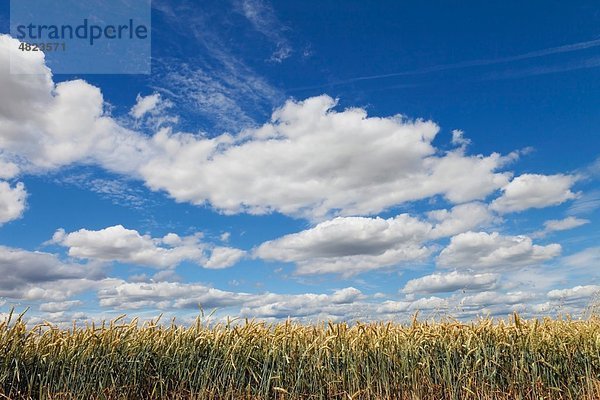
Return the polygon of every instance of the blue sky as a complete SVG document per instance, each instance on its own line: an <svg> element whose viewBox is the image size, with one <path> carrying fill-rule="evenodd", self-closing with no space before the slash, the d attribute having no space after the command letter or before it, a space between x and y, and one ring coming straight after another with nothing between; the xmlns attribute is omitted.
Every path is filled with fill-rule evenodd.
<svg viewBox="0 0 600 400"><path fill-rule="evenodd" d="M54 75L39 54L23 54L9 34L9 2L0 3L0 170L0 298L0 313L29 307L28 316L58 323L105 318L124 313L146 317L164 313L188 322L202 309L217 309L215 317L238 316L266 319L403 320L419 309L426 316L450 315L468 320L479 315L503 316L515 310L529 316L584 313L599 293L600 141L600 50L599 10L595 2L521 2L444 4L420 2L272 2L256 0L196 1L152 0L152 73L148 75ZM11 62L31 75L10 74Z"/></svg>

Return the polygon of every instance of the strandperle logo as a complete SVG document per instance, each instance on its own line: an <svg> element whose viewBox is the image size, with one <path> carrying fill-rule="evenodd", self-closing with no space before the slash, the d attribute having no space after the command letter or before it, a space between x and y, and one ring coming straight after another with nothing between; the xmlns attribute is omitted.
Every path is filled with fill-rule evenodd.
<svg viewBox="0 0 600 400"><path fill-rule="evenodd" d="M16 25L17 39L26 41L35 40L63 40L84 39L88 40L90 45L94 45L94 42L103 39L114 40L127 39L131 40L136 39L147 39L149 34L149 29L147 25L135 23L133 19L128 19L127 24L115 25L104 25L90 24L86 17L81 24L76 26L68 25L40 25L33 23L26 25Z"/></svg>
<svg viewBox="0 0 600 400"><path fill-rule="evenodd" d="M70 0L11 0L11 35L20 41L19 48L20 52L44 52L46 65L55 73L74 74L150 74L151 68L151 0L112 0L92 1ZM13 61L11 57L11 72L20 73L18 68L13 68Z"/></svg>

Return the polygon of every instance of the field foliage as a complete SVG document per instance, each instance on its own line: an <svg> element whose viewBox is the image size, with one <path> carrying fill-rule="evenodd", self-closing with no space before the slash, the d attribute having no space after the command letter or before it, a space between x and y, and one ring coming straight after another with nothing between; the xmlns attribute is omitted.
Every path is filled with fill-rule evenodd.
<svg viewBox="0 0 600 400"><path fill-rule="evenodd" d="M173 324L126 322L122 319L98 325L60 329L51 325L26 326L22 316L14 316L0 324L0 398L122 399L186 398L309 399L600 399L600 320L594 317L586 320L550 319L525 321L514 315L509 319L497 321L486 319L467 324L454 321L436 322L419 322L415 319L412 324L374 323L303 325L291 322L268 324L253 321L213 325L199 320L192 326L184 327Z"/></svg>

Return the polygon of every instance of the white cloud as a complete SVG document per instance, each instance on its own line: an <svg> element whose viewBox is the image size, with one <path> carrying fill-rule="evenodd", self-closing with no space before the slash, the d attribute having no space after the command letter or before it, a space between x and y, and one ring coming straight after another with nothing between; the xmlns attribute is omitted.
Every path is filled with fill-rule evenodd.
<svg viewBox="0 0 600 400"><path fill-rule="evenodd" d="M524 174L515 178L508 184L502 188L503 192L502 196L492 202L491 207L493 210L504 213L520 211L530 208L542 208L559 204L577 197L570 189L577 180L575 176L558 174L554 175Z"/></svg>
<svg viewBox="0 0 600 400"><path fill-rule="evenodd" d="M103 108L104 100L99 89L81 80L63 82L55 85L42 57L17 51L17 42L4 34L0 39L0 57L8 57L11 52L22 69L37 73L35 83L10 73L2 74L3 85L10 88L11 96L0 104L0 147L10 159L26 160L18 167L30 172L48 170L75 163L97 164L111 171L143 179L152 190L163 190L177 200L200 205L208 204L226 213L248 212L257 214L278 211L285 214L320 219L332 214L347 215L373 214L402 203L440 195L455 203L482 199L507 183L512 174L495 172L513 158L493 154L489 156L466 156L463 148L441 155L431 144L439 129L432 121L409 121L398 116L385 118L368 117L364 109L333 110L336 102L328 96L314 97L301 102L290 101L273 113L271 121L256 129L248 129L235 136L225 134L211 138L162 129L151 138L120 126Z"/></svg>
<svg viewBox="0 0 600 400"><path fill-rule="evenodd" d="M563 300L568 301L586 299L596 296L600 295L600 286L596 285L586 285L584 286L576 286L572 288L555 290L549 291L547 295L549 299L554 300Z"/></svg>
<svg viewBox="0 0 600 400"><path fill-rule="evenodd" d="M231 233L229 232L223 232L219 237L222 242L228 242L231 236Z"/></svg>
<svg viewBox="0 0 600 400"><path fill-rule="evenodd" d="M241 250L229 248L218 248L212 249L212 255L208 259L205 253L212 247L201 242L201 235L197 234L192 236L181 237L174 233L170 233L161 238L153 238L148 235L141 235L135 230L127 229L120 225L110 227L96 231L84 229L68 234L63 230L59 230L54 234L53 241L58 244L67 247L69 256L79 258L106 261L115 261L159 268L172 268L185 261L190 261L208 268L226 268L236 263L245 254Z"/></svg>
<svg viewBox="0 0 600 400"><path fill-rule="evenodd" d="M471 140L464 137L464 132L461 130L456 129L451 132L452 134L452 138L451 142L453 145L462 146L466 146L470 144Z"/></svg>
<svg viewBox="0 0 600 400"><path fill-rule="evenodd" d="M544 225L547 231L551 232L554 231L559 231L573 229L573 228L581 226L590 222L589 220L581 219L573 217L568 217L561 220L550 220L545 222Z"/></svg>
<svg viewBox="0 0 600 400"><path fill-rule="evenodd" d="M434 310L442 311L448 309L449 303L447 299L443 299L438 297L433 296L428 298L423 298L413 301L397 301L389 300L382 303L376 308L376 312L382 316L386 316L400 313L413 311Z"/></svg>
<svg viewBox="0 0 600 400"><path fill-rule="evenodd" d="M437 222L431 233L431 238L437 238L451 236L477 228L490 225L497 220L486 205L478 202L457 205L450 210L436 210L426 213L429 219Z"/></svg>
<svg viewBox="0 0 600 400"><path fill-rule="evenodd" d="M139 119L156 108L161 100L160 93L156 93L146 96L141 96L139 93L136 98L136 103L129 112L134 118Z"/></svg>
<svg viewBox="0 0 600 400"><path fill-rule="evenodd" d="M574 254L567 256L563 258L563 262L567 265L573 267L583 268L587 269L594 270L600 265L600 247L590 247Z"/></svg>
<svg viewBox="0 0 600 400"><path fill-rule="evenodd" d="M83 190L88 190L97 194L101 197L116 205L141 210L146 210L153 205L153 201L149 195L147 190L139 185L135 185L130 179L121 178L117 177L109 179L95 177L93 173L71 173L66 176L56 179L55 182L62 185L72 185Z"/></svg>
<svg viewBox="0 0 600 400"><path fill-rule="evenodd" d="M422 259L430 253L422 244L431 230L431 225L405 214L401 214L393 218L338 217L321 223L310 229L297 233L287 235L275 240L263 243L255 251L256 256L266 260L270 260L297 263L297 274L341 273L346 276L403 262Z"/></svg>
<svg viewBox="0 0 600 400"><path fill-rule="evenodd" d="M18 183L15 187L11 187L9 183L0 180L0 226L5 223L17 219L21 217L26 207L27 192L26 192L25 187L22 183Z"/></svg>
<svg viewBox="0 0 600 400"><path fill-rule="evenodd" d="M571 205L568 210L568 213L572 215L588 214L593 212L600 207L600 190L591 190L577 198Z"/></svg>
<svg viewBox="0 0 600 400"><path fill-rule="evenodd" d="M19 174L20 170L18 166L13 162L5 160L2 160L2 155L0 151L0 179L11 179L15 177Z"/></svg>
<svg viewBox="0 0 600 400"><path fill-rule="evenodd" d="M236 2L237 7L241 13L245 16L255 29L269 39L272 43L276 45L276 49L270 57L270 61L281 62L292 55L292 48L289 42L284 35L284 28L279 21L274 11L270 5L262 0L241 0Z"/></svg>
<svg viewBox="0 0 600 400"><path fill-rule="evenodd" d="M537 314L550 312L554 303L547 305L533 303L540 295L539 291L503 292L484 292L464 297L452 296L447 298L431 297L415 298L414 293L432 293L443 284L445 289L459 281L466 280L460 273L452 273L438 279L418 279L406 286L418 289L404 299L379 302L381 295L367 296L358 289L351 287L334 290L329 293L305 293L295 294L234 292L221 290L201 283L182 283L164 280L173 278L172 270L166 270L168 276L150 279L143 277L144 282L128 282L118 279L106 279L101 269L92 265L68 264L61 262L55 255L0 247L0 273L4 277L0 284L0 297L28 302L45 302L39 308L47 319L70 321L66 311L82 305L81 300L69 300L72 296L88 291L96 291L102 307L106 307L108 312L136 309L157 310L197 313L200 306L207 310L218 308L222 316L224 308L231 315L275 321L289 317L305 321L328 320L405 320L418 310L447 315L448 310L459 310L455 315L461 318L473 317L482 313L501 315L516 309L524 311L528 309ZM551 301L569 302L569 311L577 312L584 308L590 296L594 296L599 287L592 286L563 291L553 291L547 295ZM477 289L489 290L497 287L493 280L494 274L475 274L471 282L478 285ZM170 243L179 243L178 237L171 235L165 240Z"/></svg>
<svg viewBox="0 0 600 400"><path fill-rule="evenodd" d="M217 269L230 267L234 265L246 255L245 251L239 249L227 247L215 247L212 251L210 257L203 265L207 268L212 268Z"/></svg>
<svg viewBox="0 0 600 400"><path fill-rule="evenodd" d="M516 155L466 156L467 140L460 131L453 131L452 143L461 147L444 153L432 145L439 128L432 122L399 117L368 117L364 109L335 110L336 101L326 95L288 103L274 112L270 122L234 135L224 134L213 137L177 132L168 127L147 136L120 126L105 108L101 90L81 80L63 82L55 85L41 55L14 51L16 41L0 34L0 85L10 96L0 95L0 179L13 179L21 173L43 172L76 163L93 164L143 181L152 189L165 191L176 200L211 206L226 213L248 212L258 214L276 211L317 221L340 215L306 230L261 244L254 254L266 260L296 263L298 274L340 273L344 276L426 259L436 246L428 247L427 242L456 234L437 259L441 266L472 269L519 268L539 264L560 254L560 245L537 246L528 237L466 232L496 223L497 218L481 200L502 187L503 193L490 207L501 213L558 204L578 196L570 190L577 178L569 175L523 175L508 182L513 174L499 171ZM40 309L60 315L79 301L64 301L75 293L99 288L102 305L113 307L193 308L197 306L240 307L242 314L274 319L290 315L329 317L367 315L376 318L388 313L451 307L457 299L423 298L414 300L414 293L435 293L466 288L470 290L497 290L498 274L457 272L430 275L409 281L403 290L409 299L371 304L357 288L344 288L328 294L255 294L228 292L202 285L177 283L173 269L133 278L147 283L130 283L105 278L98 266L67 263L50 254L0 247L0 296L29 300L54 300ZM242 250L202 242L201 236L181 237L173 233L157 239L119 225L96 231L56 232L55 242L67 247L70 257L171 268L187 260L211 269L232 266L246 255ZM261 99L273 92L259 80L241 86L239 75L234 82L226 81L228 72L242 67L230 64L216 81L207 71L190 69L177 77L187 85L181 96L193 93L208 113L216 103L233 121L247 117L227 95L243 92L251 100L254 88L265 89L256 95ZM455 206L427 213L428 222L403 214L390 219L355 217L374 214L400 204L441 195ZM0 181L0 223L20 217L25 207L26 193L23 185ZM523 292L487 292L467 297L465 304L517 304L530 298ZM140 120L161 112L160 94L139 98L130 115ZM96 192L134 201L117 183L101 180L90 182ZM598 249L593 248L563 259L568 266L597 265ZM546 221L546 231L557 231L581 225L587 220L570 218ZM29 74L26 79L5 72L11 50L15 67ZM224 90L233 82L236 90ZM204 80L194 81L197 72ZM587 293L585 288L572 291Z"/></svg>
<svg viewBox="0 0 600 400"><path fill-rule="evenodd" d="M545 246L535 245L529 237L523 236L503 236L496 232L490 234L483 232L466 232L453 237L448 245L440 254L437 261L439 265L447 267L464 268L489 269L502 268L507 269L540 264L559 255L562 247L558 244L550 244Z"/></svg>
<svg viewBox="0 0 600 400"><path fill-rule="evenodd" d="M150 159L140 170L148 186L155 190L165 190L177 200L201 204L209 203L227 213L247 212L259 214L277 210L285 214L323 218L329 214L356 215L372 214L397 204L441 194L456 203L482 198L507 183L509 174L493 172L505 163L506 159L498 155L468 157L459 152L451 152L442 157L435 156L436 149L430 144L439 129L433 122L408 121L399 117L383 118L368 117L363 109L350 109L340 112L333 111L335 101L326 95L299 102L290 101L273 113L272 121L257 129L247 130L237 137L223 135L209 139L163 131L153 137L153 146L160 149L161 155ZM463 171L470 170L468 177Z"/></svg>
<svg viewBox="0 0 600 400"><path fill-rule="evenodd" d="M12 56L17 69L37 75L27 81L15 74L2 73L2 86L10 88L11 96L0 100L0 148L10 177L19 170L36 171L56 168L74 163L96 163L111 171L143 178L148 186L155 190L164 190L177 200L200 204L208 203L226 213L248 212L260 214L273 211L319 219L331 214L348 215L375 214L391 206L443 194L450 202L461 203L483 198L501 187L504 193L491 206L495 211L508 212L559 204L576 196L570 189L576 180L575 176L526 174L507 182L512 174L495 172L516 156L466 156L464 146L440 156L431 143L440 128L430 121L409 121L400 117L379 118L369 117L363 109L333 110L336 101L327 96L314 97L301 102L290 101L273 113L272 121L256 129L249 129L236 136L225 134L212 138L161 130L151 138L122 127L103 110L104 100L99 89L81 80L63 82L55 85L42 56L15 50L17 41L3 34L0 41L4 57ZM139 98L131 113L140 117L158 107L159 94ZM455 144L466 143L460 132L455 130L452 137ZM10 160L26 160L19 166Z"/></svg>
<svg viewBox="0 0 600 400"><path fill-rule="evenodd" d="M25 250L1 246L0 247L0 296L20 300L62 300L95 286L97 282L104 278L103 272L95 266L91 265L70 264L64 263L52 254L40 252L32 252Z"/></svg>
<svg viewBox="0 0 600 400"><path fill-rule="evenodd" d="M182 40L193 40L196 45L202 47L202 57L195 57L193 62L185 62L179 58L160 58L153 60L152 85L165 96L177 104L177 109L190 115L191 121L195 124L201 123L199 130L212 131L216 130L237 131L241 128L256 125L255 118L264 118L270 113L275 105L280 103L284 97L283 93L272 85L251 67L235 52L232 40L238 40L238 36L227 36L228 31L216 28L223 22L228 25L231 21L219 21L219 16L208 12L202 7L193 7L193 1L186 0L175 3L169 0L153 0L152 8L160 12L163 19L168 22L178 38ZM234 6L242 3L235 1Z"/></svg>
<svg viewBox="0 0 600 400"><path fill-rule="evenodd" d="M487 306L495 306L487 310L498 314L510 312L504 305L521 306L519 302L535 299L534 295L521 292L485 292L481 295L443 298L433 296L414 299L390 300L380 302L375 299L379 296L371 297L352 287L334 290L330 293L306 293L294 294L233 292L220 290L198 283L178 283L168 282L134 283L121 282L110 286L104 286L98 293L101 305L117 310L138 309L181 310L191 310L197 312L200 306L205 310L218 308L218 315L223 315L223 309L227 309L224 314L270 321L282 320L289 317L304 321L331 320L360 320L364 321L383 320L406 320L416 311L442 312L446 316L448 311L459 306L468 310L465 315L471 315Z"/></svg>
<svg viewBox="0 0 600 400"><path fill-rule="evenodd" d="M543 237L548 234L552 232L568 230L587 224L591 221L587 220L570 216L561 220L549 220L544 223L544 229L534 233L532 236L535 237Z"/></svg>
<svg viewBox="0 0 600 400"><path fill-rule="evenodd" d="M394 218L339 217L320 223L312 228L263 243L254 251L254 255L265 260L296 263L296 273L301 275L337 273L347 277L367 271L401 264L408 261L417 262L423 260L432 252L426 245L427 241L459 232L477 225L490 223L494 218L483 204L475 203L457 206L450 211L438 210L428 214L430 219L441 221L435 226L403 213ZM555 243L545 246L535 245L528 236L503 236L497 233L474 232L470 231L452 237L450 243L438 256L438 264L446 267L487 269L492 268L513 268L540 264L560 254L561 246ZM458 273L454 278L467 278Z"/></svg>
<svg viewBox="0 0 600 400"><path fill-rule="evenodd" d="M315 294L311 293L297 294L278 294L272 293L254 294L219 290L202 284L190 283L157 282L153 283L131 283L123 282L114 286L101 289L98 293L101 306L122 309L156 308L165 310L172 309L189 309L198 310L200 306L205 310L217 308L235 307L239 309L239 316L257 318L277 318L319 316L327 317L332 315L345 316L355 306L359 305L365 297L359 290L351 287L337 290L330 294Z"/></svg>
<svg viewBox="0 0 600 400"><path fill-rule="evenodd" d="M408 261L419 261L430 255L430 250L424 244L428 241L466 231L472 228L489 224L497 219L484 204L476 202L456 206L450 210L438 210L427 213L430 220L436 222L434 226L429 222L420 220L407 214L402 214L393 218L383 219L379 217L338 217L318 224L312 228L263 243L253 253L261 259L297 263L296 273L301 275L335 273L349 276L370 270L387 267Z"/></svg>
<svg viewBox="0 0 600 400"><path fill-rule="evenodd" d="M459 290L485 290L493 288L498 283L499 275L490 273L482 274L468 274L455 271L445 274L434 274L411 280L407 282L402 290L405 293L436 293L451 292Z"/></svg>
<svg viewBox="0 0 600 400"><path fill-rule="evenodd" d="M330 274L339 274L346 278L365 272L405 264L409 261L413 261L412 265L425 260L429 255L431 251L426 246L409 245L398 248L391 248L380 255L374 256L362 255L332 258L323 258L313 259L297 263L296 274L301 275Z"/></svg>
<svg viewBox="0 0 600 400"><path fill-rule="evenodd" d="M486 306L502 304L517 304L532 300L537 296L535 294L528 292L513 292L505 293L487 291L464 297L460 303L463 306Z"/></svg>
<svg viewBox="0 0 600 400"><path fill-rule="evenodd" d="M147 143L142 136L118 125L103 109L104 102L100 90L82 80L65 81L55 85L50 71L44 64L43 52L22 52L18 50L18 41L6 35L0 35L0 86L6 95L0 96L0 152L25 172L45 171L78 162L99 163L111 171L134 174L136 163L144 159L139 154L149 155L149 150L143 146ZM29 75L21 75L9 72L9 65L15 70Z"/></svg>
<svg viewBox="0 0 600 400"><path fill-rule="evenodd" d="M502 287L507 290L516 290L518 289L522 291L526 290L532 292L545 292L551 288L563 282L569 278L566 269L559 266L560 262L555 262L549 265L540 265L529 267L522 267L504 274L502 278Z"/></svg>
<svg viewBox="0 0 600 400"><path fill-rule="evenodd" d="M163 98L160 93L155 93L145 96L137 95L135 104L128 114L134 118L133 125L135 129L145 128L150 132L154 132L161 127L173 125L179 123L179 116L171 114L170 110L174 107L174 103L167 99Z"/></svg>
<svg viewBox="0 0 600 400"><path fill-rule="evenodd" d="M191 284L171 282L135 283L122 282L114 287L108 287L97 291L101 306L119 309L134 309L146 307L153 307L161 309L178 308L197 308L201 305L205 309L238 305L251 295L246 294L229 292L216 289L200 284Z"/></svg>
<svg viewBox="0 0 600 400"><path fill-rule="evenodd" d="M304 317L311 317L322 320L329 319L351 318L365 306L361 301L365 297L360 290L352 287L342 289L337 290L330 294L319 294L307 293L294 295L286 294L265 294L260 296L256 296L250 301L246 302L240 311L240 316L250 317L283 319L289 317L299 318Z"/></svg>
<svg viewBox="0 0 600 400"><path fill-rule="evenodd" d="M63 311L67 311L75 307L83 305L83 302L79 300L70 300L72 301L52 302L48 302L44 303L39 306L40 311L51 313L61 312Z"/></svg>

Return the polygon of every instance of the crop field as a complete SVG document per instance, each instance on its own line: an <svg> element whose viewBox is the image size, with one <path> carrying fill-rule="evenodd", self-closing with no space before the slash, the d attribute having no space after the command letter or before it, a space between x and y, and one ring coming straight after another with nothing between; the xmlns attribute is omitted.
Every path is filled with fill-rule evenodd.
<svg viewBox="0 0 600 400"><path fill-rule="evenodd" d="M62 329L49 325L27 326L21 316L14 315L0 324L0 398L23 399L315 399L600 399L600 319L574 320L562 319L524 320L515 315L505 320L482 319L468 324L454 321L428 322L414 320L411 324L373 323L303 325L291 322L268 324L250 321L213 325L197 320L195 325L184 327L173 324L126 322L122 319L102 324Z"/></svg>

